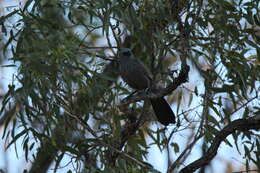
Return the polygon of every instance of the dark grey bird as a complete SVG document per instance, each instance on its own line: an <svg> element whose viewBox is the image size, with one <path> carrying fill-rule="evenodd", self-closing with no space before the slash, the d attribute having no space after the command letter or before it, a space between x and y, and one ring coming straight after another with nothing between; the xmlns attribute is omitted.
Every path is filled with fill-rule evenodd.
<svg viewBox="0 0 260 173"><path fill-rule="evenodd" d="M132 52L129 48L122 48L119 52L119 67L121 76L124 81L132 88L138 90L142 90L151 87L152 83L151 73L148 69L139 59L135 58ZM175 123L175 116L170 106L167 102L163 97L159 97L161 98L150 99L153 109L157 118L160 123L166 126L171 123Z"/></svg>

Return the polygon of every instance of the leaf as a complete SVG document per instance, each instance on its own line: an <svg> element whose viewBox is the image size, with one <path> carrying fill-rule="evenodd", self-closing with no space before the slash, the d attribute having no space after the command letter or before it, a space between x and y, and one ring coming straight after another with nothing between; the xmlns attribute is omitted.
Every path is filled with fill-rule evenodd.
<svg viewBox="0 0 260 173"><path fill-rule="evenodd" d="M208 131L212 134L216 135L219 131L215 128L214 127L209 125L210 126L207 126Z"/></svg>
<svg viewBox="0 0 260 173"><path fill-rule="evenodd" d="M240 150L238 146L238 137L235 131L233 134L232 132L233 139L234 137L234 142L237 150L239 154L241 154Z"/></svg>
<svg viewBox="0 0 260 173"><path fill-rule="evenodd" d="M210 107L216 114L217 116L221 117L221 114L217 108L212 104Z"/></svg>
<svg viewBox="0 0 260 173"><path fill-rule="evenodd" d="M217 103L219 107L222 107L223 103L222 105L222 96L219 96L218 99L218 103Z"/></svg>
<svg viewBox="0 0 260 173"><path fill-rule="evenodd" d="M34 142L30 145L29 150L31 151L33 149L35 142Z"/></svg>
<svg viewBox="0 0 260 173"><path fill-rule="evenodd" d="M227 140L229 139L225 139L224 142L231 147L233 147L232 144Z"/></svg>
<svg viewBox="0 0 260 173"><path fill-rule="evenodd" d="M194 92L197 97L198 95L198 89L196 85L194 91Z"/></svg>
<svg viewBox="0 0 260 173"><path fill-rule="evenodd" d="M190 93L189 101L188 106L190 106L192 102L193 98L193 93Z"/></svg>
<svg viewBox="0 0 260 173"><path fill-rule="evenodd" d="M14 137L11 141L7 146L6 148L8 148L14 143L18 140L16 139L20 139L19 138L27 133L28 133L28 129L25 129L16 135Z"/></svg>
<svg viewBox="0 0 260 173"><path fill-rule="evenodd" d="M246 154L247 156L250 155L250 151L246 145L244 145L245 156Z"/></svg>
<svg viewBox="0 0 260 173"><path fill-rule="evenodd" d="M0 67L16 67L16 65L12 64L8 65L1 65Z"/></svg>
<svg viewBox="0 0 260 173"><path fill-rule="evenodd" d="M215 117L209 114L207 118L209 119L207 120L216 126L220 128L220 124L219 121L216 120Z"/></svg>
<svg viewBox="0 0 260 173"><path fill-rule="evenodd" d="M12 95L14 91L15 86L13 85L9 85L8 88L9 88L8 92L4 95L4 97L2 101L2 107L0 111L0 114L2 114L4 110L4 108L5 108L7 103L8 103L11 98Z"/></svg>
<svg viewBox="0 0 260 173"><path fill-rule="evenodd" d="M249 110L247 106L246 105L242 118L246 118L249 117Z"/></svg>
<svg viewBox="0 0 260 173"><path fill-rule="evenodd" d="M26 137L25 142L24 140L23 148L25 151L25 160L28 161L28 145L29 137Z"/></svg>
<svg viewBox="0 0 260 173"><path fill-rule="evenodd" d="M178 95L177 102L177 113L178 115L179 111L181 105L182 95L182 91L180 91Z"/></svg>
<svg viewBox="0 0 260 173"><path fill-rule="evenodd" d="M180 149L179 150L179 145L178 144L173 142L172 144L171 142L171 146L174 148L174 152L177 153L178 153Z"/></svg>
<svg viewBox="0 0 260 173"><path fill-rule="evenodd" d="M256 15L253 15L254 20L256 25L260 26L260 20L259 16L255 14Z"/></svg>

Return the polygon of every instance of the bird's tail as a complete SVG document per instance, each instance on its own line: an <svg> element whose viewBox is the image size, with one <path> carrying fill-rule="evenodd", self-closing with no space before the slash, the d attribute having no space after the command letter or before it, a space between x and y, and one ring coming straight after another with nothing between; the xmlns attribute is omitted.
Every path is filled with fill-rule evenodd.
<svg viewBox="0 0 260 173"><path fill-rule="evenodd" d="M159 98L153 99L150 100L154 111L156 116L157 116L158 121L162 124L166 126L171 123L175 124L173 123L177 122L175 120L175 116L170 106L167 102L163 97Z"/></svg>

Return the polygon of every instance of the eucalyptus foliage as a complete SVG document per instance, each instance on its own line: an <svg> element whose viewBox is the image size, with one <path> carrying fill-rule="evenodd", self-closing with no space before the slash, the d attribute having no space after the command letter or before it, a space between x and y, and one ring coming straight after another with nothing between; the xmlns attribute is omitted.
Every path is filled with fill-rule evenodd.
<svg viewBox="0 0 260 173"><path fill-rule="evenodd" d="M67 154L72 160L67 166L72 172L157 172L146 160L151 145L155 145L161 150L170 150L168 170L172 167L176 171L187 165L187 151L191 152L201 138L204 152L210 146L217 132L234 119L251 117L259 113L260 67L260 4L259 0L209 0L205 1L199 0L172 1L168 0L48 0L27 0L24 7L0 18L3 33L7 38L3 50L3 54L12 53L12 58L8 61L17 67L13 83L9 85L9 90L2 99L1 117L8 116L3 124L4 130L2 138L9 140L8 147L15 145L18 140L22 140L22 146L26 159L33 162L30 172L47 172L51 162L55 163L54 172L60 169L62 160ZM179 70L181 62L179 58L182 49L180 20L183 23L188 40L187 62L193 68L189 75L190 81L168 96L168 101L172 102L178 121L176 125L166 128L158 124L155 129L153 118L148 108L139 103L129 105L134 114L132 117L120 109L120 101L132 92L119 78L116 53L119 47L130 47L136 56L146 64L154 75L154 79L162 79L166 84L173 80L162 74L170 70ZM249 131L245 133L232 133L233 142L226 140L226 144L237 149L244 158L247 170L250 170L250 164L260 169L260 143L259 132ZM133 134L129 135L123 148L117 147L123 139L122 132L131 121L135 121L144 111L148 121ZM190 132L192 140L188 139L188 143L194 141L194 143L183 148L178 141L183 130ZM6 21L11 17L14 21L11 29L6 26ZM119 153L117 158L110 157L113 152ZM147 143L147 138L151 139L152 143ZM72 163L78 165L72 169Z"/></svg>

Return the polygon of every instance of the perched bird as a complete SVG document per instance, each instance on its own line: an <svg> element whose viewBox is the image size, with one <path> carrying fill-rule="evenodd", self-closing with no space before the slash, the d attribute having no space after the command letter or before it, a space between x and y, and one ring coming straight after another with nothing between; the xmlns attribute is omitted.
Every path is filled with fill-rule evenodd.
<svg viewBox="0 0 260 173"><path fill-rule="evenodd" d="M139 59L135 58L132 52L129 48L122 48L119 52L119 67L121 76L124 81L132 88L138 90L142 90L150 87L152 83L151 73L148 69ZM150 99L153 109L157 118L160 123L166 126L171 123L175 123L175 116L170 106L167 102L163 97L158 98Z"/></svg>

